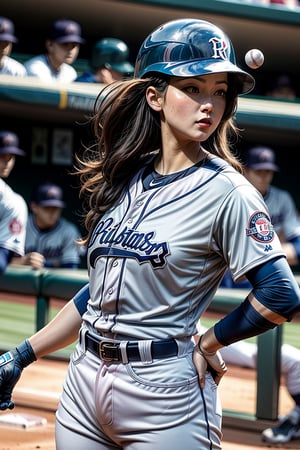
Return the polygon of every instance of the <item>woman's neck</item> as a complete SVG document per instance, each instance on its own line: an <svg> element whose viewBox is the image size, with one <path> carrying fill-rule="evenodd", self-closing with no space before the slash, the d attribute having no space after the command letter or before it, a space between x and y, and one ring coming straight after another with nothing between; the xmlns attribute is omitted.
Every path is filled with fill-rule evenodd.
<svg viewBox="0 0 300 450"><path fill-rule="evenodd" d="M181 151L177 152L175 151L171 154L166 155L161 152L158 154L154 162L154 167L157 172L162 175L166 175L172 173L178 172L188 168L194 165L203 159L207 156L207 152L200 147L192 152L185 153Z"/></svg>

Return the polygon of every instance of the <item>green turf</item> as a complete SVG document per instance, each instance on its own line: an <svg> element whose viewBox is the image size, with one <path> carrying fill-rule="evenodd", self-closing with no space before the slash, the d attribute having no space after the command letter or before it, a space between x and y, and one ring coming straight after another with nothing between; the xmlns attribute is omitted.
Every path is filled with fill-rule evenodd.
<svg viewBox="0 0 300 450"><path fill-rule="evenodd" d="M17 302L5 301L0 298L0 350L7 350L15 346L35 332L35 305L29 305ZM71 345L60 351L53 353L53 356L64 358L68 358L75 345ZM50 316L53 317L58 312L58 308L50 308Z"/></svg>

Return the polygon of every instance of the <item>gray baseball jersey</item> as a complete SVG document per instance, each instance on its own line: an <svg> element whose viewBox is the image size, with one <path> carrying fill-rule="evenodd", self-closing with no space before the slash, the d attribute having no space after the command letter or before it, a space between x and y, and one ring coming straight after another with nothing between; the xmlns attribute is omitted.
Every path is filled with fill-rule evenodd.
<svg viewBox="0 0 300 450"><path fill-rule="evenodd" d="M80 237L80 233L76 226L62 217L53 229L44 232L38 229L35 224L32 216L30 213L28 220L26 232L25 251L26 253L33 252L40 252L45 258L45 267L62 267L63 264L74 264L78 265L80 261L80 248L75 241Z"/></svg>
<svg viewBox="0 0 300 450"><path fill-rule="evenodd" d="M135 176L120 202L107 212L95 227L88 250L88 263L91 299L84 317L89 328L95 327L100 333L113 332L116 338L145 339L162 339L196 334L196 322L209 305L228 265L237 280L252 268L278 255L283 255L280 243L271 223L262 197L246 179L220 158L210 157L194 172L165 186L147 190L143 189L142 175L143 169Z"/></svg>
<svg viewBox="0 0 300 450"><path fill-rule="evenodd" d="M300 235L300 222L296 208L293 200L290 194L286 191L278 188L274 186L270 186L267 193L264 197L264 199L268 208L271 219L276 232L282 240L287 240L292 239Z"/></svg>
<svg viewBox="0 0 300 450"><path fill-rule="evenodd" d="M0 247L7 249L21 256L24 256L24 249L26 226L28 212L25 200L18 194L12 190L4 180L0 178Z"/></svg>

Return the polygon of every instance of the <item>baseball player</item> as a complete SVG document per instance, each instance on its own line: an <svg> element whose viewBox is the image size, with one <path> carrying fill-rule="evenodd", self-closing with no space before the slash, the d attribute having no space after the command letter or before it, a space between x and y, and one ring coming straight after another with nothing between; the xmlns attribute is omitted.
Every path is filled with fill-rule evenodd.
<svg viewBox="0 0 300 450"><path fill-rule="evenodd" d="M26 70L23 64L12 58L10 56L12 49L12 44L19 42L14 33L14 26L13 22L9 19L1 16L0 19L0 75L6 75L19 76L24 77L26 74Z"/></svg>
<svg viewBox="0 0 300 450"><path fill-rule="evenodd" d="M129 54L129 49L126 43L119 39L113 38L103 38L97 42L93 47L90 62L91 72L85 72L74 81L83 82L104 83L109 84L115 81L119 81L127 77L132 77L134 70L134 68L128 60Z"/></svg>
<svg viewBox="0 0 300 450"><path fill-rule="evenodd" d="M24 63L27 73L27 75L37 77L41 80L48 83L57 82L67 83L74 81L77 77L77 73L72 65L77 58L81 44L85 42L81 35L81 28L79 24L71 20L61 19L52 23L47 36L45 44L46 48L46 54L38 55L28 60Z"/></svg>
<svg viewBox="0 0 300 450"><path fill-rule="evenodd" d="M25 152L19 148L19 140L17 135L10 131L4 130L0 132L0 273L3 273L13 257L13 254L24 255L24 249L27 215L27 206L25 200L20 195L13 191L9 185L4 181L10 174L15 164L16 155L24 156Z"/></svg>
<svg viewBox="0 0 300 450"><path fill-rule="evenodd" d="M23 257L13 258L12 263L30 265L35 269L39 269L43 267L54 268L78 268L80 262L82 250L76 241L80 238L80 233L77 227L72 223L61 216L65 205L63 198L63 191L57 184L50 182L44 182L34 188L31 197L30 207L32 212L29 216L26 229L25 254Z"/></svg>
<svg viewBox="0 0 300 450"><path fill-rule="evenodd" d="M47 352L69 341L80 327L79 340L71 359L56 417L56 445L58 450L113 450L183 450L221 450L221 410L217 386L227 369L218 349L234 342L259 334L293 318L300 308L300 291L282 250L278 237L274 231L261 196L240 172L241 167L228 148L227 135L234 126L232 121L238 95L248 93L254 86L254 79L236 65L233 47L227 35L212 23L196 19L179 19L162 24L145 39L137 56L134 79L107 85L102 92L94 124L99 153L87 151L80 164L81 192L90 202L86 219L87 237L82 242L88 246L89 289L84 289L82 295L70 301L53 323L2 356L0 371L0 408L12 407L11 391L23 368ZM237 278L247 276L254 287L241 305L204 333L196 346L193 340L199 318L209 305L228 265Z"/></svg>

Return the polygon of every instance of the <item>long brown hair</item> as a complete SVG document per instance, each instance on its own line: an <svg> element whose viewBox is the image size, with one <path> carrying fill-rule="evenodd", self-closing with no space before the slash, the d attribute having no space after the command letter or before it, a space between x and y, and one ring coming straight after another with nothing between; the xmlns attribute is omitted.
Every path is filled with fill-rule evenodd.
<svg viewBox="0 0 300 450"><path fill-rule="evenodd" d="M101 91L95 102L95 112L92 121L97 144L93 147L86 148L82 158L77 157L77 165L75 173L79 174L81 183L80 195L86 203L86 211L85 224L87 231L87 236L80 242L87 244L95 225L105 212L114 205L133 176L145 162L145 158L151 153L160 149L161 145L161 138L160 115L149 106L146 100L146 91L149 86L154 86L163 96L168 86L168 78L164 77L159 74L155 74L147 79L134 79L110 84ZM234 83L229 83L229 91L227 95L226 109L222 119L216 131L204 144L205 148L210 152L224 159L241 172L241 165L230 150L229 142L230 136L238 134L232 118L236 108L237 92Z"/></svg>

